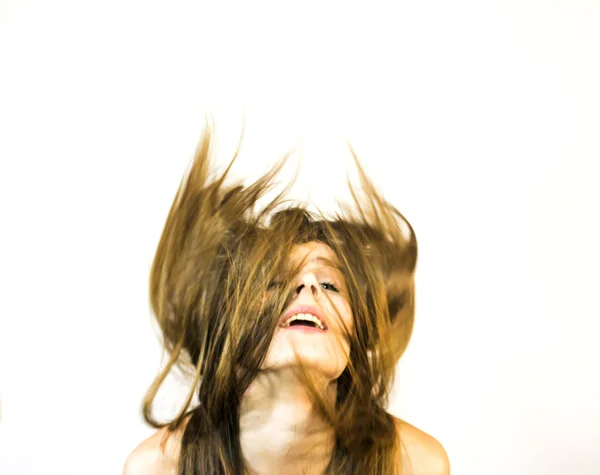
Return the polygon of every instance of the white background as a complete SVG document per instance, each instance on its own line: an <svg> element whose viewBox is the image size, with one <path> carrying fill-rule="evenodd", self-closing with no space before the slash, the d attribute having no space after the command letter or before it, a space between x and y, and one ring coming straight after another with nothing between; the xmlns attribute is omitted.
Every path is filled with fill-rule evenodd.
<svg viewBox="0 0 600 475"><path fill-rule="evenodd" d="M161 354L147 304L148 271L171 201L199 137L205 111L212 111L219 125L217 159L223 164L235 149L244 106L247 117L246 137L236 174L256 177L293 145L303 157L299 192L324 205L345 194L344 181L349 155L343 139L346 133L382 193L405 213L415 227L420 245L417 318L413 339L401 363L390 410L438 438L446 446L456 475L588 475L600 473L600 250L600 3L576 0L369 2L156 2L135 0L75 1L3 0L0 4L0 402L0 474L119 474L126 456L151 430L140 421L140 400L160 364ZM173 410L175 404L163 393L160 410Z"/></svg>

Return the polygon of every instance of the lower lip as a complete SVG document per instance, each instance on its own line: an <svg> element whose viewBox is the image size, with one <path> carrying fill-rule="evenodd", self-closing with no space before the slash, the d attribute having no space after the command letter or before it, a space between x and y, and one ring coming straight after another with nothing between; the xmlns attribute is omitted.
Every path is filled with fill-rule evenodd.
<svg viewBox="0 0 600 475"><path fill-rule="evenodd" d="M321 330L320 328L316 327L312 327L301 325L297 325L293 326L289 326L281 327L282 329L300 331L310 333L323 333L327 331L325 330Z"/></svg>

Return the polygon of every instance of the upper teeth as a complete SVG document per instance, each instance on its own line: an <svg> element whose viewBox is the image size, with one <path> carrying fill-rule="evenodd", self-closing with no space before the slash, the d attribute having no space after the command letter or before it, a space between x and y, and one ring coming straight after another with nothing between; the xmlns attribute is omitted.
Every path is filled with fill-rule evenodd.
<svg viewBox="0 0 600 475"><path fill-rule="evenodd" d="M294 315L287 319L283 325L285 327L289 327L290 323L296 320L303 320L310 321L316 324L316 326L322 330L326 329L319 318L311 314L307 313L300 313L295 315Z"/></svg>

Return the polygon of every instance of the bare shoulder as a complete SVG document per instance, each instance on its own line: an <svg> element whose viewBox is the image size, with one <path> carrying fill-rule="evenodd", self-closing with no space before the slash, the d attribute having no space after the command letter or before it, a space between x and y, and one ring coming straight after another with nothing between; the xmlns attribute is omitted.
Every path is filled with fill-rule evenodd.
<svg viewBox="0 0 600 475"><path fill-rule="evenodd" d="M441 443L432 436L412 425L400 419L395 418L396 425L401 445L403 474L409 475L450 475L450 465L448 456Z"/></svg>
<svg viewBox="0 0 600 475"><path fill-rule="evenodd" d="M123 475L177 475L178 471L178 462L181 440L183 429L179 429L175 431L169 431L167 427L163 427L138 445L129 455L125 463L123 471Z"/></svg>

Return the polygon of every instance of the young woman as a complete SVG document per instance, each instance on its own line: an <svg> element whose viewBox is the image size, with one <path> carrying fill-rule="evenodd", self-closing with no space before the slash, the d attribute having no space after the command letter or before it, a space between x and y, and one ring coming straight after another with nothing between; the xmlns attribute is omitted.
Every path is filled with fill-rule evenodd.
<svg viewBox="0 0 600 475"><path fill-rule="evenodd" d="M363 195L350 185L355 204L328 218L283 201L289 187L259 210L257 202L270 188L285 159L249 187L224 185L231 164L222 175L211 178L209 133L204 134L191 170L177 192L158 247L151 272L151 303L171 359L150 387L144 401L144 417L159 431L139 445L126 460L124 474L202 474L274 474L449 475L449 461L443 448L434 438L384 411L396 364L410 338L414 316L414 274L418 249L414 232L403 216L377 193L357 162ZM152 402L173 366L192 372L193 387L179 415L168 424L161 424L152 416Z"/></svg>

